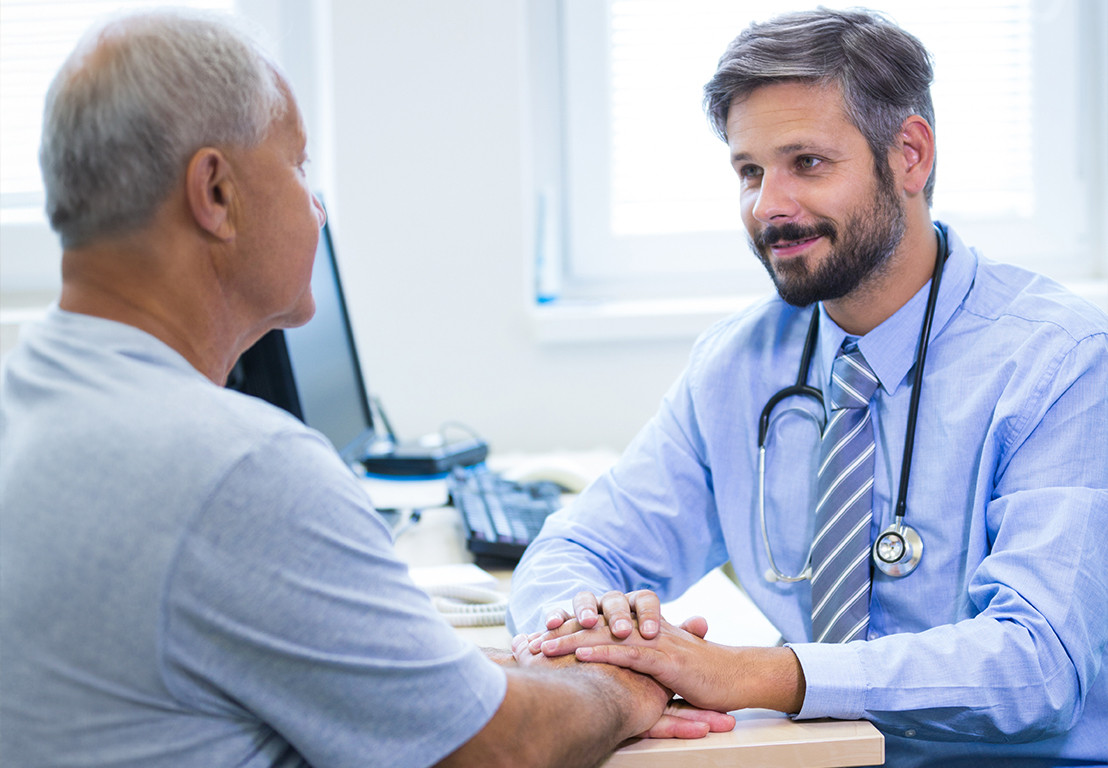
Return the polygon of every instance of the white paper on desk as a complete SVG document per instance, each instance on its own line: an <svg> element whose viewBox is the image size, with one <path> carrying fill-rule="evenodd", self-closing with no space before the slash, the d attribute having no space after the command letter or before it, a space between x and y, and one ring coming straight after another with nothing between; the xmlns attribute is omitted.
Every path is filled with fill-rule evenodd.
<svg viewBox="0 0 1108 768"><path fill-rule="evenodd" d="M448 490L445 478L426 480L393 480L375 477L361 477L360 479L374 507L380 510L388 510L392 509L403 510L424 509L445 506L448 500Z"/></svg>
<svg viewBox="0 0 1108 768"><path fill-rule="evenodd" d="M714 569L679 598L662 605L662 614L666 620L674 624L679 624L694 615L704 616L708 622L708 640L720 644L736 646L774 646L780 637L779 632L740 589L720 569Z"/></svg>
<svg viewBox="0 0 1108 768"><path fill-rule="evenodd" d="M497 579L491 574L472 563L459 563L435 566L413 567L409 569L410 574L416 585L425 590L437 587L454 586L473 586L491 589L496 589L498 585Z"/></svg>

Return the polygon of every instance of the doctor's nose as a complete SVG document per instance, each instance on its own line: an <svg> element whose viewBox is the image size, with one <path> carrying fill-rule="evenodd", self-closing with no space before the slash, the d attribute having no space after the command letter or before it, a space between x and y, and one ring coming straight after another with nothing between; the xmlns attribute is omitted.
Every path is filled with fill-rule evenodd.
<svg viewBox="0 0 1108 768"><path fill-rule="evenodd" d="M763 177L758 191L758 195L752 210L754 218L765 224L776 224L795 218L799 212L799 207L796 201L790 184L785 180L766 172Z"/></svg>

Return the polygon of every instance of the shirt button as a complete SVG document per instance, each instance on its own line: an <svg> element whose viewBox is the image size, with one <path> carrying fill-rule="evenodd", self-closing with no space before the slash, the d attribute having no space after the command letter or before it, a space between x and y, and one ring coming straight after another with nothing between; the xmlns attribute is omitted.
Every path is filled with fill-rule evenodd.
<svg viewBox="0 0 1108 768"><path fill-rule="evenodd" d="M904 732L904 736L910 738L915 736L916 734L916 730L914 729L909 729Z"/></svg>

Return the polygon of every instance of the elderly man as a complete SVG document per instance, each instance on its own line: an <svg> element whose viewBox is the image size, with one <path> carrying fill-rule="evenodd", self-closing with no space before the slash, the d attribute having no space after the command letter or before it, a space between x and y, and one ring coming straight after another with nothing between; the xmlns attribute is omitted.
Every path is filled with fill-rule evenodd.
<svg viewBox="0 0 1108 768"><path fill-rule="evenodd" d="M1046 278L984 258L929 215L936 155L929 55L915 38L874 13L820 10L755 23L731 43L706 89L706 107L737 174L743 223L779 294L705 332L659 411L613 468L568 509L552 517L514 575L511 620L525 635L516 642L518 656L570 654L648 672L691 702L713 708L770 707L801 717L867 718L885 732L888 761L897 766L975 764L983 759L1006 765L1103 765L1108 763L1108 620L1108 460L1108 318ZM657 606L726 561L786 641L781 648L719 646L661 620Z"/></svg>
<svg viewBox="0 0 1108 768"><path fill-rule="evenodd" d="M436 613L392 553L390 532L325 439L277 409L221 387L238 356L270 328L302 325L314 314L309 278L324 213L306 185L305 129L287 81L248 39L222 21L172 12L119 19L84 40L60 71L48 95L41 155L49 217L64 246L62 294L43 323L28 330L6 365L0 399L0 501L2 537L0 746L5 764L118 766L589 765L633 734L697 736L731 721L715 713L663 714L671 694L652 679L615 667L557 663L543 670L520 670L506 653L498 665L460 638Z"/></svg>

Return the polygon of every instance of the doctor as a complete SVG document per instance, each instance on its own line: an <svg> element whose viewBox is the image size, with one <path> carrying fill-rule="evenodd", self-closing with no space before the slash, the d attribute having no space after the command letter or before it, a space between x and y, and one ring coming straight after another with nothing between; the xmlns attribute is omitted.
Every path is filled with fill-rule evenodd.
<svg viewBox="0 0 1108 768"><path fill-rule="evenodd" d="M687 368L615 467L547 525L514 574L510 619L520 660L571 653L648 673L696 705L718 709L766 707L803 717L866 718L885 732L889 763L902 766L976 759L1102 765L1108 761L1108 676L1102 671L1108 640L1108 459L1108 317L1043 277L988 259L930 216L936 152L929 55L915 38L875 14L819 10L752 25L729 46L706 90L706 110L726 144L738 180L744 225L779 294L709 329L696 343ZM703 621L676 628L660 617L659 601L675 598L709 571L729 560L746 592L784 635L781 648L726 647L702 638ZM806 390L773 404L765 449L765 489L759 491L759 420L768 402L787 386Z"/></svg>

